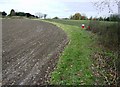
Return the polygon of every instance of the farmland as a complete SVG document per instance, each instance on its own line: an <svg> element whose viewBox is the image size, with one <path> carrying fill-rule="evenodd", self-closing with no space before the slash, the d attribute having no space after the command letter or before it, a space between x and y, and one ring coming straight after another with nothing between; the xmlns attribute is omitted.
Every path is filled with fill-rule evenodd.
<svg viewBox="0 0 120 87"><path fill-rule="evenodd" d="M2 43L3 51L2 53L3 57L2 61L3 65L2 64L3 70L3 85L9 84L16 85L42 85L46 84L57 85L99 85L108 84L108 81L107 84L105 80L105 79L109 80L113 79L109 84L114 84L114 82L116 78L114 80L114 72L111 76L111 70L110 72L108 67L105 68L104 65L109 66L109 67L113 65L112 60L108 62L112 65L107 65L107 64L104 60L104 56L100 53L104 53L106 60L109 59L107 58L112 59L114 55L109 51L109 52L99 46L97 41L98 37L97 34L87 31L86 30L87 26L88 26L90 21L88 20L56 20L50 19L42 20L14 19L3 19L3 28L2 33L3 33L2 37L3 41ZM85 26L85 29L82 29L81 26L84 22ZM106 74L106 78L101 74ZM102 21L99 23L103 25ZM107 73L104 71L108 69ZM101 66L104 67L104 68L101 68ZM105 23L109 24L108 22ZM97 69L100 68L101 70ZM99 57L102 56L101 58Z"/></svg>
<svg viewBox="0 0 120 87"><path fill-rule="evenodd" d="M51 24L33 20L23 19L3 19L2 22L2 65L2 84L5 85L33 85L37 84L38 85L43 84L47 84L49 79L49 74L54 68L58 59L58 56L60 52L61 52L68 41L67 37L63 30Z"/></svg>
<svg viewBox="0 0 120 87"><path fill-rule="evenodd" d="M47 19L45 19L51 22L61 23L62 24L74 26L81 27L82 24L86 24L84 25L87 26L89 25L89 20L64 20L60 19L62 20L56 19L57 20L53 19L55 20Z"/></svg>
<svg viewBox="0 0 120 87"><path fill-rule="evenodd" d="M119 39L120 33L120 17L119 10L120 0L91 0L93 1L76 0L72 1L68 0L36 0L31 1L25 0L0 0L0 17L1 41L0 45L1 50L0 71L0 86L6 87L9 86L41 86L45 87L49 86L68 87L66 86L74 87L78 87L84 85L85 87L94 86L107 86L120 87L120 64L119 51L120 43Z"/></svg>

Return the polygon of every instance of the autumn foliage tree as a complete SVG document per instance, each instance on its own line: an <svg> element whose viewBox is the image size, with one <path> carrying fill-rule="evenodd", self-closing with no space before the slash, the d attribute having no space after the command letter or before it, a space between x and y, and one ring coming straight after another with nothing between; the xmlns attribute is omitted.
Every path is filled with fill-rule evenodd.
<svg viewBox="0 0 120 87"><path fill-rule="evenodd" d="M80 20L81 18L81 14L79 13L75 13L74 15L69 18L75 20Z"/></svg>
<svg viewBox="0 0 120 87"><path fill-rule="evenodd" d="M79 13L75 13L75 14L70 16L70 19L77 20L87 20L88 19L86 15L84 15L86 14L82 15Z"/></svg>

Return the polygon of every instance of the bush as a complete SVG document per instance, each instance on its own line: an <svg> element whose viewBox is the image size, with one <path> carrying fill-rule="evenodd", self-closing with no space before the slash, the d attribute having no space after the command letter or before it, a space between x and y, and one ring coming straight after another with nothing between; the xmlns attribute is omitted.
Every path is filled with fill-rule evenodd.
<svg viewBox="0 0 120 87"><path fill-rule="evenodd" d="M97 34L98 38L98 41L102 47L103 47L102 52L100 52L93 54L94 62L98 68L98 72L100 73L101 71L105 80L105 84L112 85L116 85L120 84L120 68L119 64L120 66L119 50L120 45L119 45L120 43L119 38L118 40L120 33L120 22L110 22L102 21L104 22L96 21L90 21L88 30L92 31L93 33ZM107 47L107 51L106 49ZM104 66L105 64L105 68ZM99 56L96 56L97 55Z"/></svg>
<svg viewBox="0 0 120 87"><path fill-rule="evenodd" d="M95 20L91 20L89 24L89 26L90 28L86 30L88 30L92 31L92 32L97 34L99 38L98 39L99 41L103 46L113 50L117 50L118 46L118 42L119 44L118 40L118 36L120 32L117 30L120 29L120 24L119 26L118 22L104 22L106 21L102 22Z"/></svg>

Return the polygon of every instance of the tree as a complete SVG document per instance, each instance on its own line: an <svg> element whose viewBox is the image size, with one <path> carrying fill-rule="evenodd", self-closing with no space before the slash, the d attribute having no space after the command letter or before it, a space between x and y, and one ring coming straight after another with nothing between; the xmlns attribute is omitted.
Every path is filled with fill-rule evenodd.
<svg viewBox="0 0 120 87"><path fill-rule="evenodd" d="M73 15L72 15L68 18L73 19Z"/></svg>
<svg viewBox="0 0 120 87"><path fill-rule="evenodd" d="M46 19L47 15L48 14L44 14L44 19Z"/></svg>
<svg viewBox="0 0 120 87"><path fill-rule="evenodd" d="M110 21L116 21L120 20L119 15L115 14L111 14L113 15L110 15L109 19L110 17Z"/></svg>
<svg viewBox="0 0 120 87"><path fill-rule="evenodd" d="M30 13L26 13L26 16L29 17L32 15Z"/></svg>
<svg viewBox="0 0 120 87"><path fill-rule="evenodd" d="M111 13L113 13L113 9L111 8L116 4L117 6L119 2L120 4L120 0L100 0L96 2L93 2L93 5L97 7L98 11L100 11L100 12L104 10L106 6L108 8L108 12ZM114 5L112 4L111 3L111 2L115 4Z"/></svg>
<svg viewBox="0 0 120 87"><path fill-rule="evenodd" d="M40 18L37 16L35 16L35 18Z"/></svg>
<svg viewBox="0 0 120 87"><path fill-rule="evenodd" d="M79 13L75 13L74 15L70 17L70 19L79 20L81 19L81 14Z"/></svg>
<svg viewBox="0 0 120 87"><path fill-rule="evenodd" d="M92 16L88 19L91 20L93 19Z"/></svg>
<svg viewBox="0 0 120 87"><path fill-rule="evenodd" d="M0 12L0 17L2 17L2 12Z"/></svg>
<svg viewBox="0 0 120 87"><path fill-rule="evenodd" d="M38 17L29 13L26 13L26 16L29 18L36 18Z"/></svg>
<svg viewBox="0 0 120 87"><path fill-rule="evenodd" d="M38 16L36 17L43 18L43 14L39 12L34 15Z"/></svg>
<svg viewBox="0 0 120 87"><path fill-rule="evenodd" d="M13 8L10 12L10 16L16 16L15 10Z"/></svg>
<svg viewBox="0 0 120 87"><path fill-rule="evenodd" d="M54 17L53 19L60 19L58 17Z"/></svg>
<svg viewBox="0 0 120 87"><path fill-rule="evenodd" d="M110 21L110 18L109 17L105 17L104 20L105 21Z"/></svg>
<svg viewBox="0 0 120 87"><path fill-rule="evenodd" d="M81 14L79 13L74 13L76 14L72 17L76 20L80 20L81 18Z"/></svg>
<svg viewBox="0 0 120 87"><path fill-rule="evenodd" d="M99 21L103 21L104 19L105 18L99 17Z"/></svg>
<svg viewBox="0 0 120 87"><path fill-rule="evenodd" d="M2 13L3 18L4 17L8 14L4 11Z"/></svg>
<svg viewBox="0 0 120 87"><path fill-rule="evenodd" d="M22 12L16 12L16 16L26 16L26 13Z"/></svg>
<svg viewBox="0 0 120 87"><path fill-rule="evenodd" d="M81 16L81 20L87 20L88 19L85 13L82 13Z"/></svg>
<svg viewBox="0 0 120 87"><path fill-rule="evenodd" d="M63 18L61 19L67 20L70 18Z"/></svg>
<svg viewBox="0 0 120 87"><path fill-rule="evenodd" d="M87 20L88 19L87 16L81 16L81 20Z"/></svg>

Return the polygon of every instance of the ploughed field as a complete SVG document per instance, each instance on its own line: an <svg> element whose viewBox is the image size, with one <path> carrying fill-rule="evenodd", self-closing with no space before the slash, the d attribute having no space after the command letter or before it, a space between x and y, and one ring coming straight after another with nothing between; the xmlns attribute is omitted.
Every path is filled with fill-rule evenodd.
<svg viewBox="0 0 120 87"><path fill-rule="evenodd" d="M3 19L2 22L2 85L36 85L47 84L49 83L50 75L50 74L54 69L58 59L58 57L60 53L61 52L68 41L67 37L63 30L54 25L44 22L40 21L24 19Z"/></svg>

